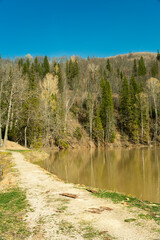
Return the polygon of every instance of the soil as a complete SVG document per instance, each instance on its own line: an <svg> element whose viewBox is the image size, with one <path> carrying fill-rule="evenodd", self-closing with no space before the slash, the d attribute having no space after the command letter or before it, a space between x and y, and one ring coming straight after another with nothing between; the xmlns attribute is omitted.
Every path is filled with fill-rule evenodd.
<svg viewBox="0 0 160 240"><path fill-rule="evenodd" d="M28 149L24 147L15 142L7 140L5 149L8 150L26 150Z"/></svg>
<svg viewBox="0 0 160 240"><path fill-rule="evenodd" d="M56 176L52 175L38 166L26 161L23 155L17 152L12 152L15 164L15 169L19 171L18 178L20 187L26 190L27 199L30 205L30 209L25 218L32 233L28 239L36 239L38 240L43 239L47 240L52 239L57 239L61 240L66 239L98 239L143 240L160 239L160 234L154 230L159 228L157 224L152 220L147 220L141 219L137 216L143 211L138 209L129 209L123 204L115 204L110 200L97 198L87 191L79 186L62 182L57 179ZM125 221L129 219L136 219L136 221Z"/></svg>

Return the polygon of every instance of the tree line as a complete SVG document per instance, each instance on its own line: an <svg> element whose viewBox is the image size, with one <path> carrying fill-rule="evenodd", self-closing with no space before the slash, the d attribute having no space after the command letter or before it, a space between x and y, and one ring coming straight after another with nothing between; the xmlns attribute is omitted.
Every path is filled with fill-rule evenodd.
<svg viewBox="0 0 160 240"><path fill-rule="evenodd" d="M134 54L130 54L124 57L109 58L105 59L91 58L84 59L73 56L70 59L66 58L62 58L35 57L27 56L23 58L17 58L13 60L0 58L0 146L5 146L7 139L9 139L20 143L27 147L41 148L42 146L55 145L61 148L65 148L69 147L69 143L68 138L71 134L80 141L82 134L82 129L85 130L91 140L98 146L115 142L117 130L121 134L121 138L128 140L136 144L141 143L148 144L152 141L159 141L160 89L160 73L159 69L160 55L158 51L157 55L139 56ZM81 128L77 127L69 133L71 127L67 121L73 118L81 125Z"/></svg>

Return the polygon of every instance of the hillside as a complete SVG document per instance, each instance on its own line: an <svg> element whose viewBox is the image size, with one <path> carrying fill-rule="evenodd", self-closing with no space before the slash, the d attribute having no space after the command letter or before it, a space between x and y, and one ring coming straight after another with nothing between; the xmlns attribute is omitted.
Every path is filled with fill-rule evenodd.
<svg viewBox="0 0 160 240"><path fill-rule="evenodd" d="M144 52L145 53L132 53L105 58L92 58L84 59L74 55L70 59L64 58L30 57L17 58L13 60L7 59L0 59L0 74L1 78L0 93L0 138L4 138L4 144L7 139L20 143L25 146L37 148L52 146L62 148L66 148L70 147L75 148L85 146L89 148L91 144L97 146L112 145L112 143L129 141L133 144L149 144L154 141L159 142L160 88L160 54Z"/></svg>

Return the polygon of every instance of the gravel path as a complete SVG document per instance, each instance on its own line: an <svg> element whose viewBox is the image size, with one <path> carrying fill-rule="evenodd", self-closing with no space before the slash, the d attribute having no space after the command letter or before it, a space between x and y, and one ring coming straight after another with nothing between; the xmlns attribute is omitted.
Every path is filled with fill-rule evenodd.
<svg viewBox="0 0 160 240"><path fill-rule="evenodd" d="M66 239L108 239L143 240L160 239L160 235L156 232L153 232L152 229L157 227L153 220L140 220L133 222L125 222L124 219L137 218L140 210L136 209L136 211L132 212L127 209L127 207L121 204L114 204L109 200L105 200L94 197L87 191L72 184L67 184L56 179L56 177L50 174L36 165L30 163L25 160L22 154L17 152L13 152L14 161L19 172L19 183L22 188L26 190L27 198L31 207L31 208L26 217L29 227L33 233L29 239L38 239L53 240L57 239L61 240ZM78 197L74 199L62 196L62 193L76 194ZM106 207L113 209L111 210L105 210ZM91 208L97 208L95 209L89 209Z"/></svg>

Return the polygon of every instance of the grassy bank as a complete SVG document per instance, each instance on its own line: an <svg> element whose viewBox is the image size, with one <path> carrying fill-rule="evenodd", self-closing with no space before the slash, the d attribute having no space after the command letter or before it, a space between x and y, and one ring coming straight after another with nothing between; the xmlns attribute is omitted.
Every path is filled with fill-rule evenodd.
<svg viewBox="0 0 160 240"><path fill-rule="evenodd" d="M156 221L156 223L160 225L160 204L158 203L152 203L148 201L143 201L138 199L134 197L129 196L115 192L111 192L99 190L92 193L92 194L96 196L96 197L110 199L115 203L121 203L129 208L133 208L134 207L144 210L145 213L143 214L139 214L139 218L145 219L147 220L152 219ZM128 223L130 221L136 221L136 219L128 219ZM126 221L127 223L127 218Z"/></svg>
<svg viewBox="0 0 160 240"><path fill-rule="evenodd" d="M12 161L12 157L11 153L5 152L0 152L0 162L3 172L0 183L0 240L19 239L27 239L25 238L29 236L29 231L27 230L27 226L24 220L23 220L25 215L26 215L28 207L28 205L25 192L19 188L16 179L16 175L18 174L14 169L13 167L14 165Z"/></svg>
<svg viewBox="0 0 160 240"><path fill-rule="evenodd" d="M29 236L29 232L26 225L25 221L23 221L23 217L25 216L28 206L27 204L25 192L18 188L14 188L4 192L0 192L0 239L24 239Z"/></svg>

